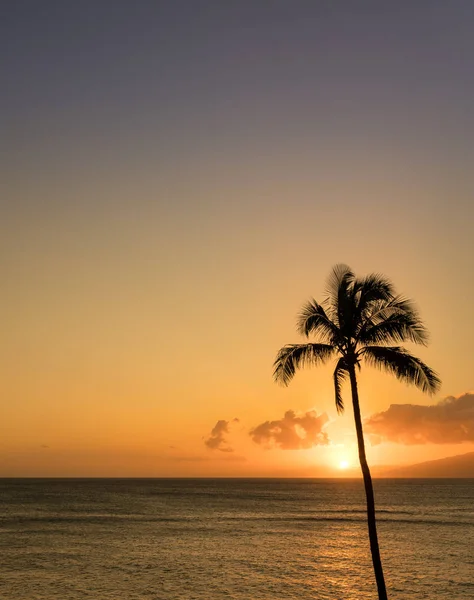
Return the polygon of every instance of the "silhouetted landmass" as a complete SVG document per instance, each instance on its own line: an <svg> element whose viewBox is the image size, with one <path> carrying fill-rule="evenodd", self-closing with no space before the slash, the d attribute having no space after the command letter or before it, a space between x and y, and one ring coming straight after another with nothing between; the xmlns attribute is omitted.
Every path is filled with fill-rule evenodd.
<svg viewBox="0 0 474 600"><path fill-rule="evenodd" d="M416 464L402 467L392 468L388 468L375 474L379 477L414 478L474 478L474 452L470 452L465 454Z"/></svg>

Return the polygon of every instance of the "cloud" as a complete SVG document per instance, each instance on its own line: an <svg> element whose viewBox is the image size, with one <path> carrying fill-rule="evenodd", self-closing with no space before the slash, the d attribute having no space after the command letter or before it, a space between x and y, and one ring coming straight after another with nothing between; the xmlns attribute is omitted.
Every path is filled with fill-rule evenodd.
<svg viewBox="0 0 474 600"><path fill-rule="evenodd" d="M282 419L274 421L267 421L259 425L250 431L250 435L255 443L269 447L276 446L284 450L297 449L307 449L317 445L328 445L329 439L326 432L322 431L324 426L329 420L325 413L318 416L315 411L309 411L298 417L293 410L288 410Z"/></svg>
<svg viewBox="0 0 474 600"><path fill-rule="evenodd" d="M431 443L436 444L453 444L465 442L474 442L474 393L467 393L457 397L450 396L436 404L427 406L407 404L392 404L387 411L373 414L365 421L364 430L370 437L372 444L376 444L382 441L387 441L410 445Z"/></svg>
<svg viewBox="0 0 474 600"><path fill-rule="evenodd" d="M233 448L229 446L226 435L229 434L229 426L231 421L222 420L218 420L216 424L212 430L209 437L204 442L207 447L212 450L218 450L222 452L233 452ZM234 418L232 422L238 423L240 419Z"/></svg>

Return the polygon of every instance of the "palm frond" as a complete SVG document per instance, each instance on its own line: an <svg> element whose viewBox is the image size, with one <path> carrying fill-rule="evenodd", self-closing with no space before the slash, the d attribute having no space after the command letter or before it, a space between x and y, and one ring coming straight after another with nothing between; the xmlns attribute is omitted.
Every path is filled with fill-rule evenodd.
<svg viewBox="0 0 474 600"><path fill-rule="evenodd" d="M288 385L294 375L297 368L302 368L306 366L314 366L322 364L328 360L335 351L334 346L327 344L310 344L295 344L287 345L281 348L274 363L274 372L273 374L275 381L284 385Z"/></svg>
<svg viewBox="0 0 474 600"><path fill-rule="evenodd" d="M326 291L328 295L323 305L327 308L330 317L346 335L350 332L347 331L350 322L352 322L353 306L352 290L355 279L355 276L351 268L343 264L339 264L334 267L327 280Z"/></svg>
<svg viewBox="0 0 474 600"><path fill-rule="evenodd" d="M312 299L304 305L300 314L297 320L297 329L299 333L308 337L310 333L318 335L324 340L330 342L336 341L340 336L340 332L336 324L332 322L326 313L323 307Z"/></svg>
<svg viewBox="0 0 474 600"><path fill-rule="evenodd" d="M406 315L406 320L411 321L411 327L412 331L407 339L426 346L428 339L428 333L419 316L417 309L411 300L399 295L394 297L390 301L381 300L375 301L365 315L361 317L358 328L357 339L361 340L365 338L366 332L372 328L383 323L388 320L396 321L399 315L403 321L404 317L400 315ZM405 341L395 339L392 341ZM368 339L367 343L371 343Z"/></svg>
<svg viewBox="0 0 474 600"><path fill-rule="evenodd" d="M414 385L423 391L433 395L440 388L441 382L436 372L431 369L419 359L411 354L404 347L397 347L367 346L360 351L360 355L366 360L368 364L380 369L384 369L391 373L400 380L406 383Z"/></svg>
<svg viewBox="0 0 474 600"><path fill-rule="evenodd" d="M373 273L361 279L356 279L354 286L357 307L356 312L356 321L363 320L374 304L375 303L381 301L387 302L394 298L395 294L394 288L391 282L381 274Z"/></svg>
<svg viewBox="0 0 474 600"><path fill-rule="evenodd" d="M387 301L385 300L380 300L376 301L372 304L370 312L366 316L366 321L370 321L372 324L380 322L385 319L390 315L394 313L409 313L418 314L417 310L412 300L408 299L401 295L397 295Z"/></svg>
<svg viewBox="0 0 474 600"><path fill-rule="evenodd" d="M358 340L363 344L382 344L397 343L409 341L417 344L426 346L428 342L429 336L428 332L418 315L415 311L403 312L391 309L379 312L379 318L382 312L385 317L382 321L377 317L377 323L368 326L362 329L359 333Z"/></svg>
<svg viewBox="0 0 474 600"><path fill-rule="evenodd" d="M334 267L327 280L326 287L327 298L326 303L334 312L338 317L340 313L340 300L344 300L348 295L348 291L354 280L355 276L351 268L344 264L339 264Z"/></svg>
<svg viewBox="0 0 474 600"><path fill-rule="evenodd" d="M342 384L346 379L349 373L347 367L344 356L338 360L333 376L334 380L335 392L335 401L337 412L341 415L344 411L344 403L342 397Z"/></svg>

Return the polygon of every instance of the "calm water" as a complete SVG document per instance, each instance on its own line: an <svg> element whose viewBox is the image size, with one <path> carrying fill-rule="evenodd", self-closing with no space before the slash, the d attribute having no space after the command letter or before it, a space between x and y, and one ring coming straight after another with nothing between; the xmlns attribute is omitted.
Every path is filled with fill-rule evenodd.
<svg viewBox="0 0 474 600"><path fill-rule="evenodd" d="M113 600L257 600L320 599L343 600L376 598L366 531L363 488L361 481L321 480L0 480L1 517L0 524L1 557L0 598L30 600L75 599ZM381 550L391 600L474 599L474 480L375 480Z"/></svg>

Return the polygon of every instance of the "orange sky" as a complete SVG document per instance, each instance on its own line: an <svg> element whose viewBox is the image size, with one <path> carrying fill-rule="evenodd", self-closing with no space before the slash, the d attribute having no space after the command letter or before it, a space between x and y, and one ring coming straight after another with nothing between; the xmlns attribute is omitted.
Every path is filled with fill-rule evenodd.
<svg viewBox="0 0 474 600"><path fill-rule="evenodd" d="M310 476L337 472L341 460L356 465L352 416L336 417L330 367L299 373L287 390L272 383L272 363L281 345L298 340L294 316L309 297L321 298L330 268L339 261L349 264L359 275L379 271L391 278L399 291L415 299L432 336L431 345L415 352L442 376L441 394L431 399L379 373L364 369L359 380L363 417L385 410L393 403L427 405L474 389L472 353L474 280L472 274L474 205L472 100L473 42L463 14L434 11L430 21L408 5L398 14L376 12L368 19L347 8L331 8L322 22L315 3L289 15L280 6L272 15L254 14L249 22L239 7L200 14L144 15L144 7L90 21L87 12L49 14L46 8L35 14L8 13L10 86L2 101L7 124L0 245L2 288L0 476L86 475L163 476L263 475ZM266 449L252 440L248 432L266 421L280 420L286 411L326 413L329 445L296 450ZM473 442L410 445L384 441L367 449L371 464L411 463L474 450ZM204 445L217 421L234 419L225 438L233 453Z"/></svg>

